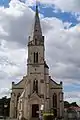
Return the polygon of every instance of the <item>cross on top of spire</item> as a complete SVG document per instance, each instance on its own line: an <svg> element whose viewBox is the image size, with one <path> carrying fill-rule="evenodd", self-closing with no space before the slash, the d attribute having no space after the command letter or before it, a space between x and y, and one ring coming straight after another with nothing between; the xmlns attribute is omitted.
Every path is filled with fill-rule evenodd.
<svg viewBox="0 0 80 120"><path fill-rule="evenodd" d="M36 5L36 16L38 16L38 5Z"/></svg>
<svg viewBox="0 0 80 120"><path fill-rule="evenodd" d="M36 14L38 17L38 1L36 0Z"/></svg>
<svg viewBox="0 0 80 120"><path fill-rule="evenodd" d="M39 1L37 0L36 1L36 6L37 6Z"/></svg>

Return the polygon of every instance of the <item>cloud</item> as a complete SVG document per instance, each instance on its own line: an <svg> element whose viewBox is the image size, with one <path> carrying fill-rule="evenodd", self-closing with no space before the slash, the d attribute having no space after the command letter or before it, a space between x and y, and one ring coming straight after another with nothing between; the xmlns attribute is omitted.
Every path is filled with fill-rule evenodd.
<svg viewBox="0 0 80 120"><path fill-rule="evenodd" d="M21 45L23 45L23 41L25 42L24 44L28 43L27 42L27 38L26 38L29 33L30 29L31 29L30 26L31 21L32 23L34 12L30 9L24 4L16 0L14 0L16 1L12 0L9 5L10 5L10 7L5 9L1 7L0 12L1 20L0 18L1 28L1 32L2 30L3 34L1 34L0 38L3 39L7 40L11 42L12 41L19 43L21 43Z"/></svg>
<svg viewBox="0 0 80 120"><path fill-rule="evenodd" d="M79 72L80 74L80 54L79 56L80 43L79 38L80 40L80 31L78 30L80 25L79 24L76 26L68 29L64 29L64 27L63 22L62 24L60 20L53 19L53 17L51 21L51 17L50 19L52 24L53 22L53 29L49 30L47 34L47 39L46 46L48 46L47 50L48 60L49 58L49 63L53 63L49 66L51 66L51 70L53 75L60 79L70 79L75 80L76 78L79 82L80 77ZM50 20L49 23L50 25Z"/></svg>
<svg viewBox="0 0 80 120"><path fill-rule="evenodd" d="M6 88L1 88L0 91L0 97L6 96L10 96L10 89Z"/></svg>
<svg viewBox="0 0 80 120"><path fill-rule="evenodd" d="M80 12L76 13L78 12L73 13L73 14L77 20L79 23L80 21Z"/></svg>
<svg viewBox="0 0 80 120"><path fill-rule="evenodd" d="M66 92L64 95L64 96L66 99L69 98L67 99L72 98L74 99L75 98L80 98L80 96L79 92L74 91L72 92Z"/></svg>
<svg viewBox="0 0 80 120"><path fill-rule="evenodd" d="M77 0L66 0L68 1L60 0L54 0L53 3L58 7L64 11L71 12L79 12L80 10L80 0L75 1Z"/></svg>
<svg viewBox="0 0 80 120"><path fill-rule="evenodd" d="M79 106L80 106L80 91L75 92L77 91L73 91L71 92L65 92L64 96L65 100L71 102L69 103L76 101Z"/></svg>
<svg viewBox="0 0 80 120"><path fill-rule="evenodd" d="M55 6L63 11L70 12L79 12L80 10L80 0L66 0L68 1L60 0L38 0L40 3L49 5L53 5L54 3ZM30 6L35 4L35 0L34 1L32 0L25 0L27 5L29 5Z"/></svg>
<svg viewBox="0 0 80 120"><path fill-rule="evenodd" d="M30 35L32 26L32 23L34 23L34 12L27 6L23 3L20 2L16 0L12 0L10 3L10 7L4 9L2 6L0 9L0 55L0 88L6 88L10 89L11 87L11 82L13 81L17 82L21 80L22 78L26 73L27 65L26 67L27 59L27 48L28 36ZM55 80L59 82L61 79L64 83L65 84L70 84L78 82L80 83L80 58L80 53L79 55L80 47L80 24L78 24L75 26L71 28L69 28L70 23L64 23L60 20L54 17L48 18L47 16L46 18L42 17L41 20L41 22L43 33L45 36L45 41L46 55L47 63L49 64L50 68L50 73ZM2 95L4 91L5 94L5 90L2 91L1 94ZM65 27L66 25L66 29L64 29ZM6 83L5 85L5 81L7 81Z"/></svg>

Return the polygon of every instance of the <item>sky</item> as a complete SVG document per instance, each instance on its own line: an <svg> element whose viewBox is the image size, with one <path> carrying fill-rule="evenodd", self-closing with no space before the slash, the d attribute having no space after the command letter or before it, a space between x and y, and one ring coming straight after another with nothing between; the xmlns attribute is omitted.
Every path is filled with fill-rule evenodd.
<svg viewBox="0 0 80 120"><path fill-rule="evenodd" d="M64 100L66 100L70 102L74 102L75 100L80 106L80 51L80 0L66 0L68 1L62 0L40 0L38 4L39 4L39 9L41 24L42 30L45 37L46 60L49 66L50 70L49 69L50 74L55 81L59 83L61 81L63 81L64 96ZM33 23L34 23L35 5L35 0L0 0L0 97L4 96L5 95L9 96L11 91L11 85L12 81L15 81L15 83L19 82L27 73L27 65L26 67L27 61L27 46L28 36L30 35Z"/></svg>

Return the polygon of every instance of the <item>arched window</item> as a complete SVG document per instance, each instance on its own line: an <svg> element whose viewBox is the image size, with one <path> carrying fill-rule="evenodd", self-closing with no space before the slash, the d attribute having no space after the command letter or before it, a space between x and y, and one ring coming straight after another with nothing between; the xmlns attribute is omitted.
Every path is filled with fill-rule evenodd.
<svg viewBox="0 0 80 120"><path fill-rule="evenodd" d="M34 53L34 64L35 62L35 51Z"/></svg>
<svg viewBox="0 0 80 120"><path fill-rule="evenodd" d="M36 54L34 51L34 63L38 63L38 51Z"/></svg>
<svg viewBox="0 0 80 120"><path fill-rule="evenodd" d="M54 113L54 117L57 117L57 94L55 92L53 95L53 107Z"/></svg>
<svg viewBox="0 0 80 120"><path fill-rule="evenodd" d="M33 82L33 93L35 90L35 79Z"/></svg>
<svg viewBox="0 0 80 120"><path fill-rule="evenodd" d="M38 93L38 79L36 82L36 93Z"/></svg>
<svg viewBox="0 0 80 120"><path fill-rule="evenodd" d="M33 92L39 93L38 92L38 80L34 80L33 85Z"/></svg>
<svg viewBox="0 0 80 120"><path fill-rule="evenodd" d="M38 63L38 51L36 54L36 63Z"/></svg>
<svg viewBox="0 0 80 120"><path fill-rule="evenodd" d="M53 95L53 108L57 108L57 96L55 92Z"/></svg>
<svg viewBox="0 0 80 120"><path fill-rule="evenodd" d="M35 39L35 45L37 45L37 39Z"/></svg>

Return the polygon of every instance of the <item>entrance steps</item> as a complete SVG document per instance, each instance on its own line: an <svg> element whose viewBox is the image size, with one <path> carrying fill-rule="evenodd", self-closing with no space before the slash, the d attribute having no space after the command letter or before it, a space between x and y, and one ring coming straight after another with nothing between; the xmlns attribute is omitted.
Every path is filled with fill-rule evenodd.
<svg viewBox="0 0 80 120"><path fill-rule="evenodd" d="M29 120L39 120L39 118L32 118Z"/></svg>

